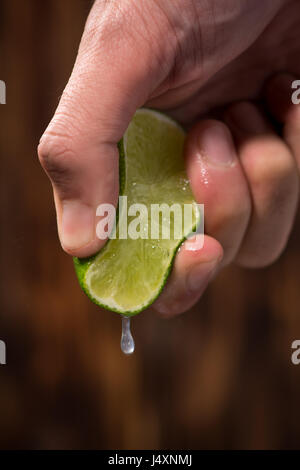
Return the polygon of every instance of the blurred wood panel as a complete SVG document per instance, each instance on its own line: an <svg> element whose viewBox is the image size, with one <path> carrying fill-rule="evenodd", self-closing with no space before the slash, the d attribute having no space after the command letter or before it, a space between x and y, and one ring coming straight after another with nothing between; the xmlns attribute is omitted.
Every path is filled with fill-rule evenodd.
<svg viewBox="0 0 300 470"><path fill-rule="evenodd" d="M137 349L133 357L124 357L119 349L120 317L95 307L80 291L73 270L71 259L61 251L57 238L55 216L50 187L36 157L37 143L53 112L71 70L90 2L83 0L0 0L0 78L7 83L7 104L0 107L1 183L1 268L0 338L6 341L8 365L0 367L0 448L299 448L300 414L298 403L300 392L300 368L292 365L290 359L292 340L300 338L300 282L299 221L286 251L273 267L259 271L244 271L232 267L221 273L194 310L172 321L163 321L147 311L135 319L133 326Z"/></svg>

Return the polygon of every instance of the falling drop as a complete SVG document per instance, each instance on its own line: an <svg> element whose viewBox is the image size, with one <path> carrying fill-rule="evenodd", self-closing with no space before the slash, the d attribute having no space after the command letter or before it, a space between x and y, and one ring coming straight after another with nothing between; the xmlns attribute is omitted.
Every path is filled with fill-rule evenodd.
<svg viewBox="0 0 300 470"><path fill-rule="evenodd" d="M128 355L133 353L135 348L134 340L133 339L130 328L130 317L123 316L122 319L122 328L121 345L121 349L123 353Z"/></svg>

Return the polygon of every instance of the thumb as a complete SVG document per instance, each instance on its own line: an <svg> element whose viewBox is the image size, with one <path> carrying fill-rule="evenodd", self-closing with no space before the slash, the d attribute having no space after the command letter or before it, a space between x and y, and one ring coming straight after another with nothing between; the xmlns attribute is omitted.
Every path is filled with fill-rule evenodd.
<svg viewBox="0 0 300 470"><path fill-rule="evenodd" d="M50 179L53 186L59 236L63 247L69 254L81 257L89 256L101 248L104 242L96 237L96 207L102 203L117 205L119 176L117 143L124 133L136 109L145 102L155 79L154 72L156 68L154 62L155 54L151 53L151 38L137 41L138 28L133 26L135 13L127 14L131 2L123 2L123 11L117 2L96 2L89 16L81 42L73 71L55 113L40 142L38 149L39 159Z"/></svg>

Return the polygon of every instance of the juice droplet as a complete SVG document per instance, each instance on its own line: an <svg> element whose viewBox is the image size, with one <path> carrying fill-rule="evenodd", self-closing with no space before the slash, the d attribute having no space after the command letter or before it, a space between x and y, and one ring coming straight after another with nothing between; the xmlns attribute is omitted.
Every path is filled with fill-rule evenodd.
<svg viewBox="0 0 300 470"><path fill-rule="evenodd" d="M123 353L128 355L133 353L135 348L135 344L131 333L130 326L130 317L127 317L123 316L122 319L122 328L121 345L121 349Z"/></svg>

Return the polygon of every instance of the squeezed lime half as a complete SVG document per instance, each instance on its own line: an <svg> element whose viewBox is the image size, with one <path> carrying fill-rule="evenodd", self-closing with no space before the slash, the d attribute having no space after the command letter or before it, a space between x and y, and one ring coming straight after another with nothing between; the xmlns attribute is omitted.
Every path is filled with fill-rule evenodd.
<svg viewBox="0 0 300 470"><path fill-rule="evenodd" d="M181 127L167 116L149 109L140 109L135 114L123 138L119 144L120 164L120 196L127 196L127 207L122 206L116 222L115 239L109 238L106 244L96 255L84 259L74 258L75 269L81 286L91 300L102 307L126 316L132 316L149 307L160 294L171 270L173 260L179 246L195 228L199 221L200 215L193 197L184 168L183 151L185 134ZM182 209L182 218L178 220L175 213L171 209L169 220L161 214L154 220L152 209L163 204L169 207L176 205ZM140 234L139 238L130 238L120 239L120 228L126 218L129 229L131 222ZM134 215L128 215L128 209L134 204L142 204L145 209L143 213L143 223L137 224L136 214L140 216L139 211ZM188 227L185 223L184 212L185 204L193 208ZM175 230L180 223L181 231Z"/></svg>

